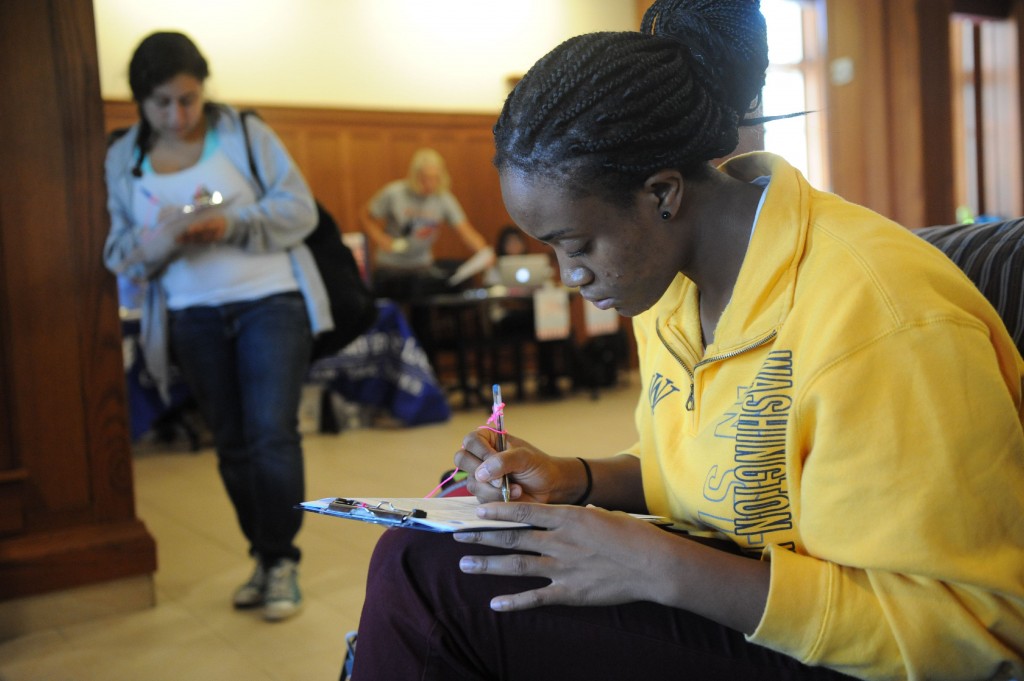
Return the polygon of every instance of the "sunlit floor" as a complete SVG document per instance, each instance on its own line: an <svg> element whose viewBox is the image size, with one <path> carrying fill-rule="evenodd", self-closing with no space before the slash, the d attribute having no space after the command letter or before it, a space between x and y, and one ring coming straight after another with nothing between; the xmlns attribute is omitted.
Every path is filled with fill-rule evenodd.
<svg viewBox="0 0 1024 681"><path fill-rule="evenodd" d="M302 614L282 623L265 623L257 612L235 611L230 605L231 593L252 571L246 549L216 472L214 452L206 448L194 454L181 448L141 449L134 455L138 514L157 541L159 570L154 574L157 606L144 611L42 632L0 644L0 681L158 681L165 680L330 681L338 678L345 634L357 628L369 556L380 531L376 526L309 514L297 541L305 553L299 570L305 605ZM348 430L336 435L310 435L305 438L307 493L309 499L339 495L424 496L436 485L466 433L484 422L489 412L484 408L458 411L444 424L407 428L375 426ZM624 377L617 387L603 389L595 401L584 391L556 401L510 402L506 409L507 430L561 456L599 456L616 453L636 438L632 420L638 383L636 377Z"/></svg>

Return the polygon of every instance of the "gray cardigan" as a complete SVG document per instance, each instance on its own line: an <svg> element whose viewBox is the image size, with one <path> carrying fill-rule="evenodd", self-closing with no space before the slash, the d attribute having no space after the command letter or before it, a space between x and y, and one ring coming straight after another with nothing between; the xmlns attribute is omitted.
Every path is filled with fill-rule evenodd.
<svg viewBox="0 0 1024 681"><path fill-rule="evenodd" d="M228 224L224 242L254 253L287 251L306 303L314 335L334 329L325 288L310 251L303 242L316 226L317 212L313 197L303 177L283 145L270 128L254 115L247 122L253 159L265 189L262 195L258 184L251 176L246 146L238 111L223 105L215 105L214 123L222 150L243 175L248 177L258 201L252 204L227 207L224 211ZM135 145L139 127L137 123L108 149L105 167L111 228L104 247L104 262L108 269L140 282L148 282L141 318L141 348L146 366L164 400L168 401L170 384L166 296L159 281L170 258L129 264L129 257L139 245L140 226L134 224L131 209L132 183L137 180L132 174L137 152Z"/></svg>

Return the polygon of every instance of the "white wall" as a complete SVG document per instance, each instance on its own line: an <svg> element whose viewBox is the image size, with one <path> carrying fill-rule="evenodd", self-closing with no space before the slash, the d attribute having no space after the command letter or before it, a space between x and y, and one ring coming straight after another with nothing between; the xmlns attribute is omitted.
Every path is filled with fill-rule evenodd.
<svg viewBox="0 0 1024 681"><path fill-rule="evenodd" d="M126 67L138 42L153 30L178 30L190 35L210 62L207 96L226 102L368 109L490 113L499 110L507 92L507 77L525 72L537 59L566 38L585 32L608 30L636 30L635 0L172 0L94 0L102 94L105 99L131 99Z"/></svg>

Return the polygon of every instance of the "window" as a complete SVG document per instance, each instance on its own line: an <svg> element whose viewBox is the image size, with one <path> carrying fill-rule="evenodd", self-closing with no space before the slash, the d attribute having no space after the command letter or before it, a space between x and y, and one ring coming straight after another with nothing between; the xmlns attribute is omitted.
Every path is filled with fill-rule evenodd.
<svg viewBox="0 0 1024 681"><path fill-rule="evenodd" d="M1016 27L1011 20L954 15L951 21L953 88L954 143L956 176L957 219L963 221L975 219L1004 219L1022 214L1024 203L1022 199L1021 162L1020 100Z"/></svg>
<svg viewBox="0 0 1024 681"><path fill-rule="evenodd" d="M824 71L825 51L819 24L824 19L817 3L804 0L761 0L761 9L767 23L769 46L769 66L762 98L764 116L784 115L807 111L806 115L766 123L764 127L764 148L783 157L802 172L815 187L829 189L828 167L825 140L825 117L823 104L825 81Z"/></svg>

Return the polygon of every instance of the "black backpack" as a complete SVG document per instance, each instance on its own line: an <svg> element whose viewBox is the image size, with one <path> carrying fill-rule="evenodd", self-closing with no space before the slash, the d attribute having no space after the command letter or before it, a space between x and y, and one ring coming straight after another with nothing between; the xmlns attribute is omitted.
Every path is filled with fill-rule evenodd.
<svg viewBox="0 0 1024 681"><path fill-rule="evenodd" d="M333 217L317 199L318 222L315 230L306 237L305 242L312 254L327 292L331 312L335 325L333 330L318 335L314 340L312 360L335 354L369 329L376 320L377 312L373 294L363 279L351 250L342 242L339 228ZM246 120L247 116L259 116L254 110L242 110L240 114L251 174L260 188L261 192L265 192L265 186L259 174L252 154Z"/></svg>

